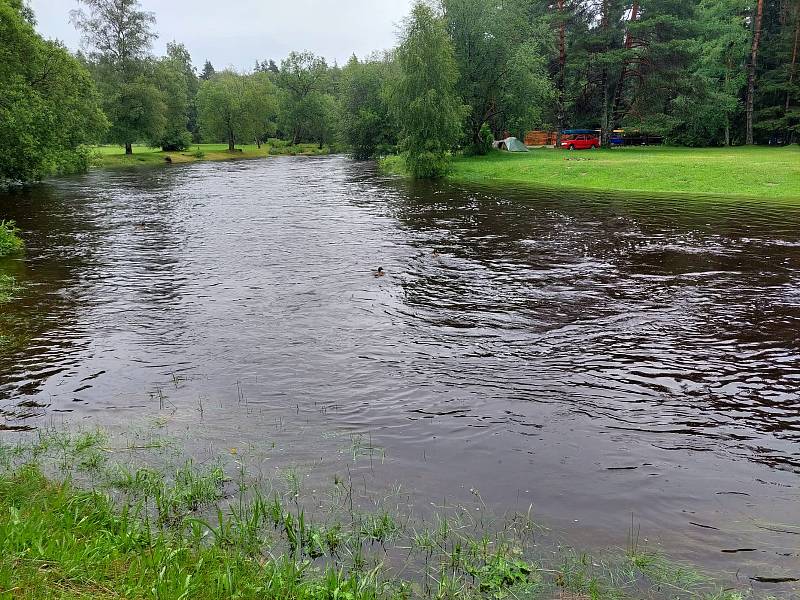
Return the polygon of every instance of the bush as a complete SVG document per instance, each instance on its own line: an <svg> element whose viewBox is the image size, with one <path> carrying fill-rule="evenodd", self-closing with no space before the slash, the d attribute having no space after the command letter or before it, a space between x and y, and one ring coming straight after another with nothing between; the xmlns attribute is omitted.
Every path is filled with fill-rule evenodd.
<svg viewBox="0 0 800 600"><path fill-rule="evenodd" d="M422 179L426 179L439 178L447 175L450 169L450 154L443 149L435 140L429 140L422 144L422 148L417 147L413 148L404 149L402 155L405 161L405 165L410 175L415 178Z"/></svg>
<svg viewBox="0 0 800 600"><path fill-rule="evenodd" d="M155 147L159 147L166 152L175 152L182 151L188 148L193 140L190 132L186 131L177 131L166 134L153 145Z"/></svg>
<svg viewBox="0 0 800 600"><path fill-rule="evenodd" d="M66 153L61 157L55 170L58 175L68 175L86 172L95 158L93 150L86 146L81 146L71 152Z"/></svg>
<svg viewBox="0 0 800 600"><path fill-rule="evenodd" d="M19 236L20 232L13 221L8 221L0 220L0 257L4 257L21 253L24 248L24 244L22 240Z"/></svg>
<svg viewBox="0 0 800 600"><path fill-rule="evenodd" d="M482 156L487 154L491 151L494 138L491 129L487 123L484 123L480 129L478 140L469 146L467 153L471 155L477 155Z"/></svg>

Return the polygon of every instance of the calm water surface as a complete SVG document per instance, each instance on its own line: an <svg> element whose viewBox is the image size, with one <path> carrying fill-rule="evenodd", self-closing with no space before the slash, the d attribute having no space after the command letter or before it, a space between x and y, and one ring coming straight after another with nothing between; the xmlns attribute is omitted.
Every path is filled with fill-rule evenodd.
<svg viewBox="0 0 800 600"><path fill-rule="evenodd" d="M800 576L800 208L772 203L639 198L411 184L378 176L372 166L338 158L290 158L97 173L53 182L0 198L0 217L16 219L29 243L27 257L2 265L25 285L20 299L0 313L0 427L14 431L63 420L121 427L155 416L186 432L197 446L235 447L286 443L283 461L332 470L340 468L348 436L363 435L386 456L368 472L373 486L400 483L420 500L470 501L474 489L494 511L528 509L569 541L583 546L624 545L632 517L652 543L680 557L738 576ZM799 588L789 584L765 588L790 597ZM380 279L370 273L379 265L388 273Z"/></svg>

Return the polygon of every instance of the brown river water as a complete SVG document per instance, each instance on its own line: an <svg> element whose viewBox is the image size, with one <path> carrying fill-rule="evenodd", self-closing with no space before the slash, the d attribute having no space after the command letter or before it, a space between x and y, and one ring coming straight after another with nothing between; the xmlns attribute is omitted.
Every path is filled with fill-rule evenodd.
<svg viewBox="0 0 800 600"><path fill-rule="evenodd" d="M280 461L337 470L356 436L381 450L380 463L369 466L370 487L401 485L422 501L474 501L477 493L493 512L534 509L535 517L572 544L590 548L624 544L632 521L657 549L747 582L756 577L800 577L800 203L640 197L409 183L377 174L374 166L340 157L289 158L102 172L59 180L0 196L0 218L16 219L28 244L27 255L0 265L24 284L20 299L0 308L0 379L0 436L61 421L118 428L161 417L198 447L227 448L276 444L285 449ZM796 597L797 583L752 584L779 596ZM381 265L387 276L371 275Z"/></svg>

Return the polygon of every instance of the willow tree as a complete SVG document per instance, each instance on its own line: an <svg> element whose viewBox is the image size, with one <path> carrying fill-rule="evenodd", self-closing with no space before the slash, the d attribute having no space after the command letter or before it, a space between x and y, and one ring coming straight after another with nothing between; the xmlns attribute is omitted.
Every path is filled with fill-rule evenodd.
<svg viewBox="0 0 800 600"><path fill-rule="evenodd" d="M261 73L243 75L227 70L216 74L210 79L201 83L197 99L198 112L201 134L206 141L227 141L229 151L235 151L237 142L260 140L267 127L267 122L274 117L276 110L276 91L268 77Z"/></svg>
<svg viewBox="0 0 800 600"><path fill-rule="evenodd" d="M432 178L444 175L448 169L450 152L462 134L461 123L467 111L456 92L456 85L459 75L452 44L442 19L426 4L418 1L413 8L402 35L402 42L397 51L399 74L393 94L392 105L397 122L402 126L400 147L410 173L417 178Z"/></svg>
<svg viewBox="0 0 800 600"><path fill-rule="evenodd" d="M279 126L295 145L305 139L313 139L320 142L333 127L332 100L328 93L331 87L330 70L324 59L309 52L291 52L282 62L276 78L280 91Z"/></svg>

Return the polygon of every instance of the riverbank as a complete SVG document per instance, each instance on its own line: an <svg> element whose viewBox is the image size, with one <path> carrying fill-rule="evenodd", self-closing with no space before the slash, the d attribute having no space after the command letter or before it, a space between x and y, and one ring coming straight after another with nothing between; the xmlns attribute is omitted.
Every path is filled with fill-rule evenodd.
<svg viewBox="0 0 800 600"><path fill-rule="evenodd" d="M320 149L317 144L304 144L292 145L286 142L277 141L276 143L263 144L260 148L255 145L238 145L236 152L229 152L227 144L205 144L193 145L185 151L177 152L167 152L141 145L134 145L132 155L126 155L123 147L115 146L100 146L95 148L92 166L96 168L112 168L167 164L182 164L203 161L220 161L264 158L277 155L306 156L324 155L330 153L330 148L326 147Z"/></svg>
<svg viewBox="0 0 800 600"><path fill-rule="evenodd" d="M482 512L478 496L475 507L455 506L448 511L440 508L432 520L419 520L388 496L379 502L366 502L348 474L334 476L330 490L305 490L299 472L289 468L270 482L249 475L248 456L233 449L225 456L198 464L176 452L169 441L153 434L113 440L104 431L43 431L33 441L17 443L0 442L0 598L119 598L156 597L165 599L270 598L372 600L418 598L694 598L740 600L743 592L716 590L711 580L694 570L647 551L636 532L629 532L626 549L595 557L568 548L541 548L541 527L527 514L514 515L500 521ZM362 453L353 451L353 470Z"/></svg>
<svg viewBox="0 0 800 600"><path fill-rule="evenodd" d="M636 147L607 150L566 151L543 148L520 154L495 151L483 157L457 157L453 161L449 179L456 182L488 184L516 184L557 189L571 189L691 195L710 195L722 197L742 197L800 201L800 145L781 148L759 147L710 148ZM402 161L395 156L382 161L383 169L393 173L403 173Z"/></svg>

